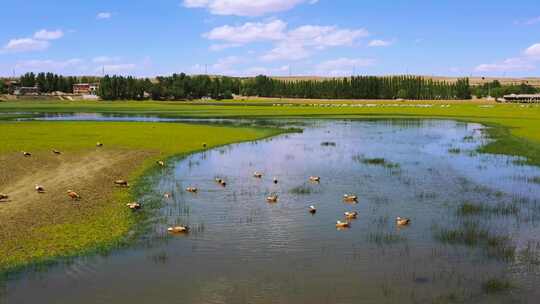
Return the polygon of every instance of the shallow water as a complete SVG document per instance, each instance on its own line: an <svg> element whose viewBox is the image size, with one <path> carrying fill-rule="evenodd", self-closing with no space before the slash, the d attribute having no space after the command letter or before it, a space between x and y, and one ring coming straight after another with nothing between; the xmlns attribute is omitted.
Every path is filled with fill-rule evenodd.
<svg viewBox="0 0 540 304"><path fill-rule="evenodd" d="M312 121L302 134L291 134L252 143L237 144L193 155L177 162L155 176L157 193L173 192L173 199L163 199L163 206L155 216L153 227L133 248L117 251L111 255L76 259L70 264L56 266L43 273L25 273L18 279L5 283L3 300L9 303L362 303L444 303L456 300L473 303L535 302L540 294L540 269L538 265L539 242L540 186L534 178L540 175L540 168L516 165L515 158L474 153L475 149L485 142L481 125L442 121L396 121ZM439 228L460 228L465 220L474 222L494 233L510 237L516 253L511 259L502 259L487 254L485 248L443 243L434 236ZM515 204L520 212L504 215L458 216L457 206L466 200L490 205ZM482 288L483 282L494 277L507 279L519 288L500 294L486 295ZM355 210L360 213L349 229L336 230L335 221L343 218L343 212ZM165 228L176 223L192 226L192 233L184 236L169 236ZM409 227L397 228L394 220L396 216L407 216L413 221ZM359 204L346 204L341 199L345 192L359 195ZM279 195L279 203L269 204L265 199L271 192ZM322 180L318 185L308 182L309 175L320 175ZM201 190L195 195L182 190L188 186L196 186ZM215 177L225 178L228 186L222 187L214 182ZM308 212L308 205L315 205L318 210L314 216ZM384 164L369 164L373 158L384 158ZM255 170L265 174L261 180L251 176ZM278 177L279 184L272 183L273 177ZM150 195L140 201L156 199Z"/></svg>

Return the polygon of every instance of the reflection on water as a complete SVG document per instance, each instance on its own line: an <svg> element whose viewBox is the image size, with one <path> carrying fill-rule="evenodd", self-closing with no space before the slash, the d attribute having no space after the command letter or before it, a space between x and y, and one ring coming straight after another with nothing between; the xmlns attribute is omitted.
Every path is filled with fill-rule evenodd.
<svg viewBox="0 0 540 304"><path fill-rule="evenodd" d="M153 229L141 239L139 246L104 257L79 258L68 265L57 266L45 273L24 274L20 279L7 283L5 299L8 303L388 303L445 303L456 301L475 303L505 303L511 300L529 302L540 296L536 287L540 283L538 225L540 186L535 180L540 174L538 167L518 166L508 157L475 154L474 150L485 141L481 125L445 121L319 121L306 128L303 134L291 134L253 143L238 144L190 156L163 170L156 184L157 193L172 192L172 198L163 198L163 206L154 219ZM474 246L457 242L443 242L436 235L440 229L461 229L465 223L474 222L490 233L510 238L514 254L504 259L490 254L481 241ZM514 205L518 211L509 214L483 213L460 215L456 209L465 202L489 206ZM493 278L509 281L520 289L486 295L484 282ZM359 211L358 219L352 220L350 229L336 230L336 220L343 220L344 211ZM167 226L187 223L193 231L185 236L169 236L166 232ZM347 204L341 199L345 192L359 195L358 204ZM394 222L397 216L410 217L411 226L399 228ZM265 198L272 193L279 194L279 202L268 204ZM199 187L198 194L188 193L182 190L189 186ZM310 175L321 176L321 183L309 183ZM225 188L215 182L216 177L226 179ZM308 212L309 204L318 207L314 216ZM253 178L253 171L265 173L262 179Z"/></svg>

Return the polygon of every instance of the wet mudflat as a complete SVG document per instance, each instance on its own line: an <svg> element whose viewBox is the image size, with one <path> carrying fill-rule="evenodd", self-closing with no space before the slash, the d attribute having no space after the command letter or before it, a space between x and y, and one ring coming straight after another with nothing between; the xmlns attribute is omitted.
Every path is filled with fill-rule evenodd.
<svg viewBox="0 0 540 304"><path fill-rule="evenodd" d="M160 200L162 206L151 219L149 232L132 248L120 250L111 255L76 259L70 263L52 267L42 273L25 273L3 285L0 300L9 303L271 303L419 303L483 303L530 302L540 296L540 245L538 220L540 215L540 168L524 166L517 158L479 154L474 151L486 141L481 125L446 121L420 120L410 121L311 121L301 134L290 134L258 142L233 145L193 155L169 165L155 176L153 190L141 198L140 202ZM349 229L337 230L335 224L348 211L358 211L358 218L351 220ZM191 233L184 235L169 235L166 228L175 225L190 225ZM399 216L411 218L410 226L398 227L394 219ZM342 198L345 193L358 195L358 204L345 203ZM278 203L268 203L266 197L273 194L279 195ZM321 176L320 183L309 182L309 176ZM187 186L198 187L198 193L185 192ZM227 181L225 188L215 182L216 177ZM315 215L308 212L310 204L317 208ZM255 170L264 174L262 178L252 177Z"/></svg>

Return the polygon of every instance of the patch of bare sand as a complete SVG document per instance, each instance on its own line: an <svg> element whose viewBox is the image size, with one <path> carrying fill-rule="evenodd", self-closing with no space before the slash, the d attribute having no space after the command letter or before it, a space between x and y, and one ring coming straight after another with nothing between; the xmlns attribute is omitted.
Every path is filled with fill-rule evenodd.
<svg viewBox="0 0 540 304"><path fill-rule="evenodd" d="M131 172L147 158L156 155L151 152L139 151L109 150L103 148L81 152L67 152L61 155L43 152L34 154L30 157L25 157L20 154L3 155L0 159L0 193L9 194L9 199L0 203L0 241L4 238L12 238L21 233L27 233L35 228L44 226L69 222L74 223L109 203L114 191L118 189L113 182L117 179L126 179ZM80 194L82 199L78 201L72 201L67 195L67 190L73 190ZM40 194L35 191L35 184L42 185L45 189L45 193Z"/></svg>

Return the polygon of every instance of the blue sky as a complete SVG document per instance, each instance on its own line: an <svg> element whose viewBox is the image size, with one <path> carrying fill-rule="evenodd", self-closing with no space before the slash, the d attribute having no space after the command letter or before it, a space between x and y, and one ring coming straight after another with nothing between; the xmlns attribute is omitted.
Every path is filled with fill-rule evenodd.
<svg viewBox="0 0 540 304"><path fill-rule="evenodd" d="M540 76L540 5L537 0L502 1L498 0L455 0L451 1L405 0L133 0L54 1L26 0L3 2L0 32L0 75L7 76L32 71L46 71L74 75L100 75L104 69L107 74L130 74L140 76L164 75L177 72L237 75L318 75L322 76L403 74L481 76Z"/></svg>

